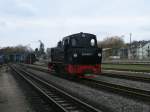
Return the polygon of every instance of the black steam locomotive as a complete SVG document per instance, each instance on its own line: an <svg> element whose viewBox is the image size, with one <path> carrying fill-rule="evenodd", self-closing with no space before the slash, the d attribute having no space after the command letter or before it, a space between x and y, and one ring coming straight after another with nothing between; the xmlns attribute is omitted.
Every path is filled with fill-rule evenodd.
<svg viewBox="0 0 150 112"><path fill-rule="evenodd" d="M34 53L28 53L25 57L25 59L24 60L26 64L33 64L36 60L37 62L37 59Z"/></svg>
<svg viewBox="0 0 150 112"><path fill-rule="evenodd" d="M59 42L58 43L57 47L51 48L51 60L48 65L48 66L50 70L53 69L58 72L64 72L68 74L69 75L75 75L81 77L92 77L92 73L97 74L101 73L101 65L102 53L102 49L97 47L97 40L95 35L87 33L81 33L74 34L63 38L63 40Z"/></svg>

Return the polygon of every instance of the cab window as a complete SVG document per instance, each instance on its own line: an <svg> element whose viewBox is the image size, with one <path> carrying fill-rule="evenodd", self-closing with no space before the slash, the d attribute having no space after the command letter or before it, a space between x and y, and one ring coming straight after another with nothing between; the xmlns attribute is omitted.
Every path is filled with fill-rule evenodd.
<svg viewBox="0 0 150 112"><path fill-rule="evenodd" d="M76 46L77 42L76 43L76 39L72 39L71 42L72 46Z"/></svg>
<svg viewBox="0 0 150 112"><path fill-rule="evenodd" d="M95 43L95 39L91 39L90 44L91 46L95 46L96 42Z"/></svg>

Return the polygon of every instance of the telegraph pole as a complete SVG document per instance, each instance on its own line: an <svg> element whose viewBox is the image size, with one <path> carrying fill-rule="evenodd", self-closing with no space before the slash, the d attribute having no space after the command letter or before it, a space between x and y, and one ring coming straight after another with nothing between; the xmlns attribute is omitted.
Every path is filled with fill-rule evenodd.
<svg viewBox="0 0 150 112"><path fill-rule="evenodd" d="M129 34L130 38L130 42L129 51L129 59L133 58L132 57L131 48L131 43L132 39L131 41L132 35L132 33Z"/></svg>
<svg viewBox="0 0 150 112"><path fill-rule="evenodd" d="M132 33L130 33L130 44L131 46L131 41Z"/></svg>

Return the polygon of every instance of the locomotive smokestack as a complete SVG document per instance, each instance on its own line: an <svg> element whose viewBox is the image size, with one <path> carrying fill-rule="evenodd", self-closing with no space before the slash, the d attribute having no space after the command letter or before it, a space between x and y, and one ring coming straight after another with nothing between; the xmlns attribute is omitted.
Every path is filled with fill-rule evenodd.
<svg viewBox="0 0 150 112"><path fill-rule="evenodd" d="M85 37L85 34L82 32L80 32L82 37Z"/></svg>

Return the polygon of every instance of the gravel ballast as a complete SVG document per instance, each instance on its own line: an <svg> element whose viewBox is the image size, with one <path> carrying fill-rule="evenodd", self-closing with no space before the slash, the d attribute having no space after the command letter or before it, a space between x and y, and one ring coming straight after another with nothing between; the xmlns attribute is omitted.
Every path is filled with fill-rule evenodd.
<svg viewBox="0 0 150 112"><path fill-rule="evenodd" d="M97 76L95 79L98 80L100 80L108 82L115 84L117 84L126 86L139 89L145 90L149 90L150 92L150 83L138 81L136 81L120 78L115 78L102 75ZM143 77L141 76L145 77L149 77L150 79L150 75L148 74L134 73L124 73L120 72L122 73L119 72L118 74L130 75L134 76L135 75L141 77L139 76ZM39 67L45 70L49 70L45 67ZM30 65L32 68L32 66L34 67L38 67L40 66ZM107 73L109 73L108 71ZM115 73L117 73L116 71Z"/></svg>
<svg viewBox="0 0 150 112"><path fill-rule="evenodd" d="M96 77L95 80L98 80L107 82L120 85L130 87L139 89L146 90L150 91L150 83L142 82L138 81L134 81L126 79L120 78L122 79L118 78L114 78L106 76L100 75Z"/></svg>
<svg viewBox="0 0 150 112"><path fill-rule="evenodd" d="M83 85L73 82L60 78L54 76L47 73L42 72L30 69L26 69L28 70L35 73L37 75L46 80L51 82L56 85L68 91L73 94L73 93L75 94L84 100L85 100L92 103L93 104L98 104L96 105L100 107L98 108L108 108L108 109L113 111L114 112L149 112L150 110L150 105L147 103L142 102L133 100L133 99L126 98L117 94L110 93L105 91L100 91ZM107 110L106 112L108 112Z"/></svg>
<svg viewBox="0 0 150 112"><path fill-rule="evenodd" d="M111 73L116 74L125 75L134 76L143 77L150 78L150 73L143 72L139 72L127 71L111 70L102 70L102 73L108 73L113 74Z"/></svg>

